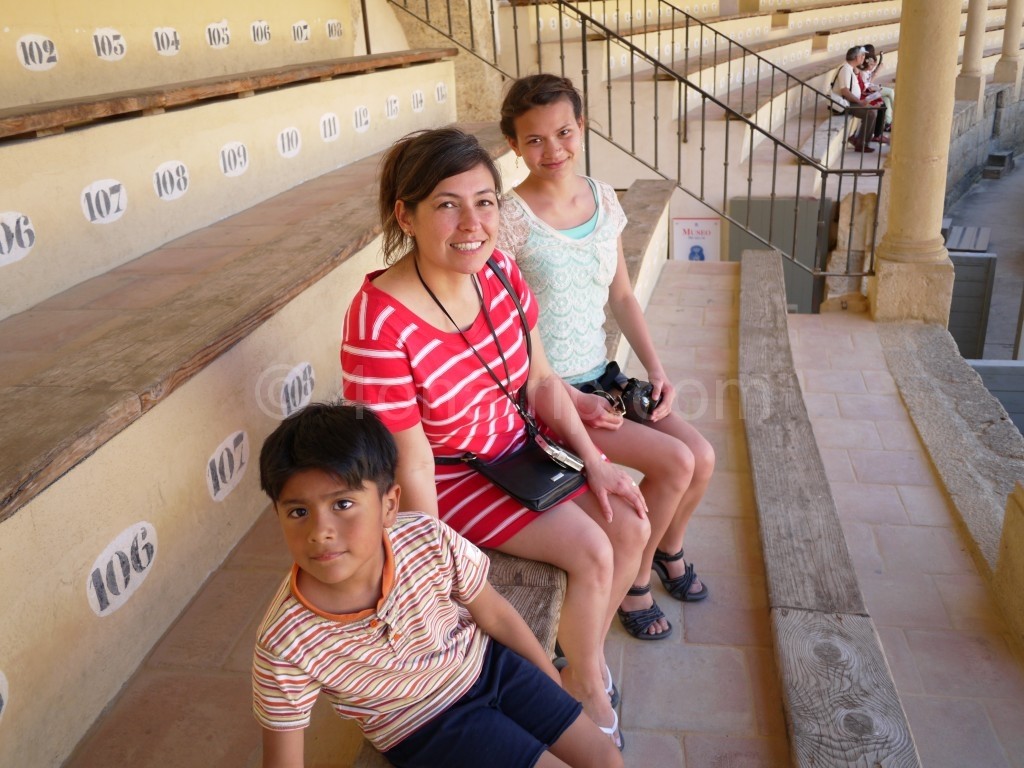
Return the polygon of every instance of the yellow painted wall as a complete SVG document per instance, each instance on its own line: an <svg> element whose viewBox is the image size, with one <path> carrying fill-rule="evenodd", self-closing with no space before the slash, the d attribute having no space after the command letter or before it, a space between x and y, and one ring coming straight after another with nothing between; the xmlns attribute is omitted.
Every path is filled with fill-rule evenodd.
<svg viewBox="0 0 1024 768"><path fill-rule="evenodd" d="M299 390L312 373L312 398L329 399L339 391L339 329L345 308L365 273L381 264L375 243L316 284L0 526L0 589L8 598L0 628L0 766L59 765L268 502L258 490L257 456L262 439L282 416L280 401L285 378L294 374ZM154 115L101 123L49 137L0 145L0 222L17 230L20 250L0 249L0 318L18 312L72 285L321 174L376 152L411 130L456 120L453 65L445 62L306 85ZM352 54L355 46L353 11L347 0L184 2L178 6L46 0L12 9L0 21L0 50L16 51L19 39L34 32L53 41L58 55L54 67L31 73L12 56L0 57L0 107L104 92ZM129 42L123 61L102 61L91 48L96 28L112 27ZM177 56L160 58L151 42L155 26L176 27L183 45ZM211 49L202 39L206 23L227 18L233 41L227 49ZM393 18L372 38L376 50L401 50L405 39ZM271 24L271 42L257 47L246 35L254 18ZM296 44L287 39L292 22L310 21L310 43ZM324 24L333 17L342 21L342 39L328 41ZM390 9L378 2L371 13L385 19ZM245 156L245 171L230 164Z"/></svg>
<svg viewBox="0 0 1024 768"><path fill-rule="evenodd" d="M396 12L388 0L365 0L370 31L370 51L374 54L410 49L404 30L396 17ZM356 2L352 4L352 23L355 35L355 54L361 55L367 52L361 12L361 3Z"/></svg>
<svg viewBox="0 0 1024 768"><path fill-rule="evenodd" d="M19 312L88 278L103 273L173 239L238 212L302 182L380 150L411 130L448 123L456 119L453 65L448 61L260 93L250 98L216 102L163 114L104 123L60 135L6 145L0 151L0 219L14 223L17 214L31 224L32 242L19 259L5 263L0 255L0 318ZM242 144L249 167L240 176L225 175L225 153ZM336 131L326 141L322 121L332 114ZM294 157L281 154L290 137L299 141ZM98 214L109 209L106 220Z"/></svg>
<svg viewBox="0 0 1024 768"><path fill-rule="evenodd" d="M0 717L0 766L59 766L206 579L244 535L268 502L258 488L258 454L262 441L283 416L280 393L290 373L310 366L314 383L309 395L312 400L328 400L340 392L339 333L345 311L367 272L382 267L378 238L299 297L6 521L0 523L0 593L10 596L0 628L0 694L5 702ZM232 490L220 501L213 500L209 461L219 459L226 442L237 466L246 463ZM105 589L107 563L112 564L115 583L128 596L104 615L98 615L93 573L98 564ZM512 154L508 151L498 163L507 185L512 184ZM121 563L129 569L133 592L122 588ZM134 561L130 540L148 523L146 539L137 539ZM234 446L233 437L244 430L245 445ZM129 534L120 546L110 547L125 531Z"/></svg>
<svg viewBox="0 0 1024 768"><path fill-rule="evenodd" d="M294 367L309 362L314 376L313 398L329 399L340 390L339 331L345 309L365 273L381 265L376 241L310 289L56 483L0 526L0 594L6 595L0 631L0 671L8 680L0 730L0 766L58 766L198 589L269 503L258 488L258 453L263 439L282 417L279 405L283 380ZM244 429L246 450L234 449L234 456L246 464L239 483L222 501L213 501L208 465L223 442ZM89 603L96 595L91 572L102 554L100 579L107 579L104 563L112 562L117 588L123 590L122 561L130 568L129 585L139 585L117 609L99 617ZM123 557L106 550L122 531L138 532L146 522L152 527L144 541L137 541L135 563L129 543L120 547Z"/></svg>
<svg viewBox="0 0 1024 768"><path fill-rule="evenodd" d="M0 81L0 108L120 91L284 65L353 55L355 37L349 0L295 0L285 3L269 0L185 0L175 3L124 2L119 0L42 0L28 3L5 2L0 23Z"/></svg>

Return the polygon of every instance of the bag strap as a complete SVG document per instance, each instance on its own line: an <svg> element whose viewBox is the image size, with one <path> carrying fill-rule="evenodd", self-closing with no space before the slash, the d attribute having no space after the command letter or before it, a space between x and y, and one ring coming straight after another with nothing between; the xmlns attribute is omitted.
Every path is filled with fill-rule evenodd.
<svg viewBox="0 0 1024 768"><path fill-rule="evenodd" d="M528 360L532 365L532 346L529 325L523 308L517 293L513 288L505 272L492 256L487 259L487 265L499 280L512 300L518 312L524 331ZM521 414L526 412L525 391L525 386L520 388L518 395ZM529 427L533 421L524 417Z"/></svg>
<svg viewBox="0 0 1024 768"><path fill-rule="evenodd" d="M528 362L532 361L532 346L528 322L526 315L517 294L504 271L492 255L487 261L487 265L499 280L515 305L524 329ZM528 437L533 439L539 431L527 408L525 385L518 390L517 399L513 397L485 363L484 366L503 392L515 406L526 426ZM470 451L460 457L434 457L434 463L442 465L458 465L476 458ZM447 313L431 292L431 296L441 309Z"/></svg>

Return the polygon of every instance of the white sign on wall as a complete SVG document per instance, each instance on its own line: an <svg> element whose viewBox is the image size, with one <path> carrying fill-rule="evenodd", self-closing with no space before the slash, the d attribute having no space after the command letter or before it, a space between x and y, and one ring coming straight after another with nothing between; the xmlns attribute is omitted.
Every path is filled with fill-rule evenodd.
<svg viewBox="0 0 1024 768"><path fill-rule="evenodd" d="M156 27L153 32L153 40L155 48L159 55L164 56L176 56L180 51L181 43L179 34L175 28L171 27Z"/></svg>
<svg viewBox="0 0 1024 768"><path fill-rule="evenodd" d="M673 218L673 256L677 259L695 261L720 261L721 221L717 216L709 218Z"/></svg>
<svg viewBox="0 0 1024 768"><path fill-rule="evenodd" d="M242 175L247 169L249 164L248 151L245 145L238 141L232 141L224 145L220 151L220 162L221 172L228 177L234 177Z"/></svg>
<svg viewBox="0 0 1024 768"><path fill-rule="evenodd" d="M109 224L121 218L127 208L128 200L127 190L120 181L113 179L102 179L94 182L82 190L81 203L83 214L90 223L99 224Z"/></svg>
<svg viewBox="0 0 1024 768"><path fill-rule="evenodd" d="M40 34L28 34L19 39L16 48L19 60L23 67L31 71L45 71L55 66L58 62L58 54L56 45L52 39Z"/></svg>

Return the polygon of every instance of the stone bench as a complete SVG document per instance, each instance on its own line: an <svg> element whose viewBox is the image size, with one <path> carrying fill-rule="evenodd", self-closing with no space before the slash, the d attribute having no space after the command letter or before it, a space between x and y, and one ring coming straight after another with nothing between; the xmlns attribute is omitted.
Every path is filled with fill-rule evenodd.
<svg viewBox="0 0 1024 768"><path fill-rule="evenodd" d="M948 251L954 251L984 253L988 250L991 233L991 228L963 225L951 225L945 236L945 245Z"/></svg>
<svg viewBox="0 0 1024 768"><path fill-rule="evenodd" d="M739 359L740 391L767 578L771 622L794 766L814 766L826 764L903 766L917 768L921 763L878 634L865 606L793 364L788 335L787 314L781 254L769 251L744 251L741 272Z"/></svg>
<svg viewBox="0 0 1024 768"><path fill-rule="evenodd" d="M26 312L0 321L0 333L16 338L43 326L62 343L58 355L43 357L41 365L11 366L0 383L0 456L0 521L9 517L102 445L172 394L197 373L326 274L371 242L379 233L378 215L366 192L374 189L379 155L372 155L218 222L71 289ZM134 309L68 311L81 296L131 282L143 273L157 297ZM282 206L294 211L294 225L283 231L248 226L263 210ZM181 259L205 257L212 263L202 280L181 291ZM469 125L496 157L509 150L496 126ZM60 409L45 407L56 397L61 401Z"/></svg>

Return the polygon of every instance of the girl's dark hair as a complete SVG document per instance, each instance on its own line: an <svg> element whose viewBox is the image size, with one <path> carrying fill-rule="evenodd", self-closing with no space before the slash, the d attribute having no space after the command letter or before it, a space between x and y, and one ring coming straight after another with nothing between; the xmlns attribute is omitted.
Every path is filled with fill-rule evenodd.
<svg viewBox="0 0 1024 768"><path fill-rule="evenodd" d="M395 215L395 203L400 200L411 213L443 180L482 165L489 171L494 181L496 195L501 196L501 176L489 152L481 146L476 137L455 128L448 127L411 133L400 139L389 149L381 161L379 191L379 212L383 233L383 248L385 263L390 265L405 253L410 244Z"/></svg>
<svg viewBox="0 0 1024 768"><path fill-rule="evenodd" d="M516 135L514 123L515 119L535 107L548 105L565 98L573 106L574 116L578 121L583 117L583 107L581 95L569 79L551 74L541 73L520 78L512 83L503 101L500 116L500 128L504 136L510 139L515 139Z"/></svg>
<svg viewBox="0 0 1024 768"><path fill-rule="evenodd" d="M306 470L315 469L331 474L354 489L362 487L365 480L375 483L381 495L394 485L397 451L393 437L377 416L363 404L339 403L313 403L286 418L263 442L259 463L261 488L275 504L279 499L284 486L293 475Z"/></svg>

